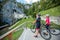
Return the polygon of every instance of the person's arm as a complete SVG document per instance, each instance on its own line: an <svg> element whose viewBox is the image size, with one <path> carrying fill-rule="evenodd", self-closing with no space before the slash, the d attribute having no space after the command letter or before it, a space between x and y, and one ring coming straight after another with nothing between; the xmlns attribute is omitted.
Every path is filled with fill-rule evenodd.
<svg viewBox="0 0 60 40"><path fill-rule="evenodd" d="M36 19L33 23L34 25L36 23Z"/></svg>
<svg viewBox="0 0 60 40"><path fill-rule="evenodd" d="M46 19L46 24L50 24L50 19L48 19L50 18Z"/></svg>
<svg viewBox="0 0 60 40"><path fill-rule="evenodd" d="M46 18L46 22L45 20L46 24L48 23Z"/></svg>

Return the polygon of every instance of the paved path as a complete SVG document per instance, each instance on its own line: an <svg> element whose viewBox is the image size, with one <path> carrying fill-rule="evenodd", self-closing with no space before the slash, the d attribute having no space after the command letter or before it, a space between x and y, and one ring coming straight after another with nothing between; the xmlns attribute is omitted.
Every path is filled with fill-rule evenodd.
<svg viewBox="0 0 60 40"><path fill-rule="evenodd" d="M20 36L18 40L46 40L44 39L39 35L38 38L33 37L34 35L35 34L31 32L30 29L24 29L24 31L21 36ZM56 36L52 35L52 38L49 40L60 40L60 35Z"/></svg>

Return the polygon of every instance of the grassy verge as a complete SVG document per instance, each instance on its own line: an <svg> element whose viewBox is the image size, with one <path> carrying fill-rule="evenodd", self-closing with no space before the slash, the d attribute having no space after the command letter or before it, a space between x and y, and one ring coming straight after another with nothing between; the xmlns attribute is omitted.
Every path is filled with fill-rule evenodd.
<svg viewBox="0 0 60 40"><path fill-rule="evenodd" d="M23 31L23 29L18 31L17 31L13 33L13 40L18 40L18 39L21 35Z"/></svg>
<svg viewBox="0 0 60 40"><path fill-rule="evenodd" d="M59 29L60 31L60 25L55 24L51 22L51 27L57 29Z"/></svg>
<svg viewBox="0 0 60 40"><path fill-rule="evenodd" d="M56 29L60 29L60 25L55 24L52 22L51 21L51 26L49 26ZM32 23L33 22L27 24L28 29L29 28L33 27L32 26L31 27ZM41 24L45 24L45 21L43 20L41 20Z"/></svg>
<svg viewBox="0 0 60 40"><path fill-rule="evenodd" d="M60 29L60 25L54 24L56 23L51 22L50 28L51 27L56 29ZM44 24L45 24L45 21L44 20L40 21Z"/></svg>
<svg viewBox="0 0 60 40"><path fill-rule="evenodd" d="M55 7L44 11L39 12L42 14L40 15L50 14L50 16L60 16L60 6Z"/></svg>
<svg viewBox="0 0 60 40"><path fill-rule="evenodd" d="M22 33L23 32L23 28L22 30L17 31L13 33L12 32L12 36L13 40L18 40L18 39ZM8 37L6 37L2 40L9 40Z"/></svg>
<svg viewBox="0 0 60 40"><path fill-rule="evenodd" d="M33 21L33 20L32 16L31 18L25 19L24 18L18 21L18 22L11 26L12 28L12 29L25 22L29 21Z"/></svg>
<svg viewBox="0 0 60 40"><path fill-rule="evenodd" d="M20 20L15 24L11 26L12 28L12 29L16 27L25 22L29 21L33 21L33 20L32 16L31 18L25 19L24 18ZM12 35L13 39L13 40L17 40L22 33L23 31L23 29L21 30L15 32L14 31ZM2 40L8 40L8 37L6 37Z"/></svg>
<svg viewBox="0 0 60 40"><path fill-rule="evenodd" d="M27 18L29 19L24 19L20 20L18 24L13 27L14 28L23 23L24 22L31 21L31 23L27 23L27 25L26 25L29 29L31 27L32 23L34 20L33 18ZM17 40L21 34L22 34L23 30L20 30L15 32L11 35L13 36L13 40ZM50 24L54 27L52 28L55 28L60 29L60 25L57 25L53 23ZM8 40L7 36L6 38L5 36L4 40ZM45 21L42 20L41 22L45 24Z"/></svg>

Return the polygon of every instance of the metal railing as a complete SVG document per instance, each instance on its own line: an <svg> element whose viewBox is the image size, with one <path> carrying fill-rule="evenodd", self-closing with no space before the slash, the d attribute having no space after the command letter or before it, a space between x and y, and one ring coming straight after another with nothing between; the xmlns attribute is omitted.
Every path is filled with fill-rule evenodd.
<svg viewBox="0 0 60 40"><path fill-rule="evenodd" d="M0 29L8 26L8 24L5 25L1 26L0 25Z"/></svg>
<svg viewBox="0 0 60 40"><path fill-rule="evenodd" d="M26 22L22 23L21 25L19 25L16 27L12 29L4 34L0 36L0 40L2 40L6 37L8 37L8 40L12 40L12 33L20 28L26 27L26 23L28 22Z"/></svg>

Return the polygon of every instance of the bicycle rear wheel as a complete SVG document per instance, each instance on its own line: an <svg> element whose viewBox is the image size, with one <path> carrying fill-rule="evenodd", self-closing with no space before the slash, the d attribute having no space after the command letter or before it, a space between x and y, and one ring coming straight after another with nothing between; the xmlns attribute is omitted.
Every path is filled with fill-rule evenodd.
<svg viewBox="0 0 60 40"><path fill-rule="evenodd" d="M45 29L47 28L41 27L40 33L42 38L44 38L46 40L50 40L51 39L51 35L49 31L50 30ZM46 35L46 33L47 33L47 34Z"/></svg>

